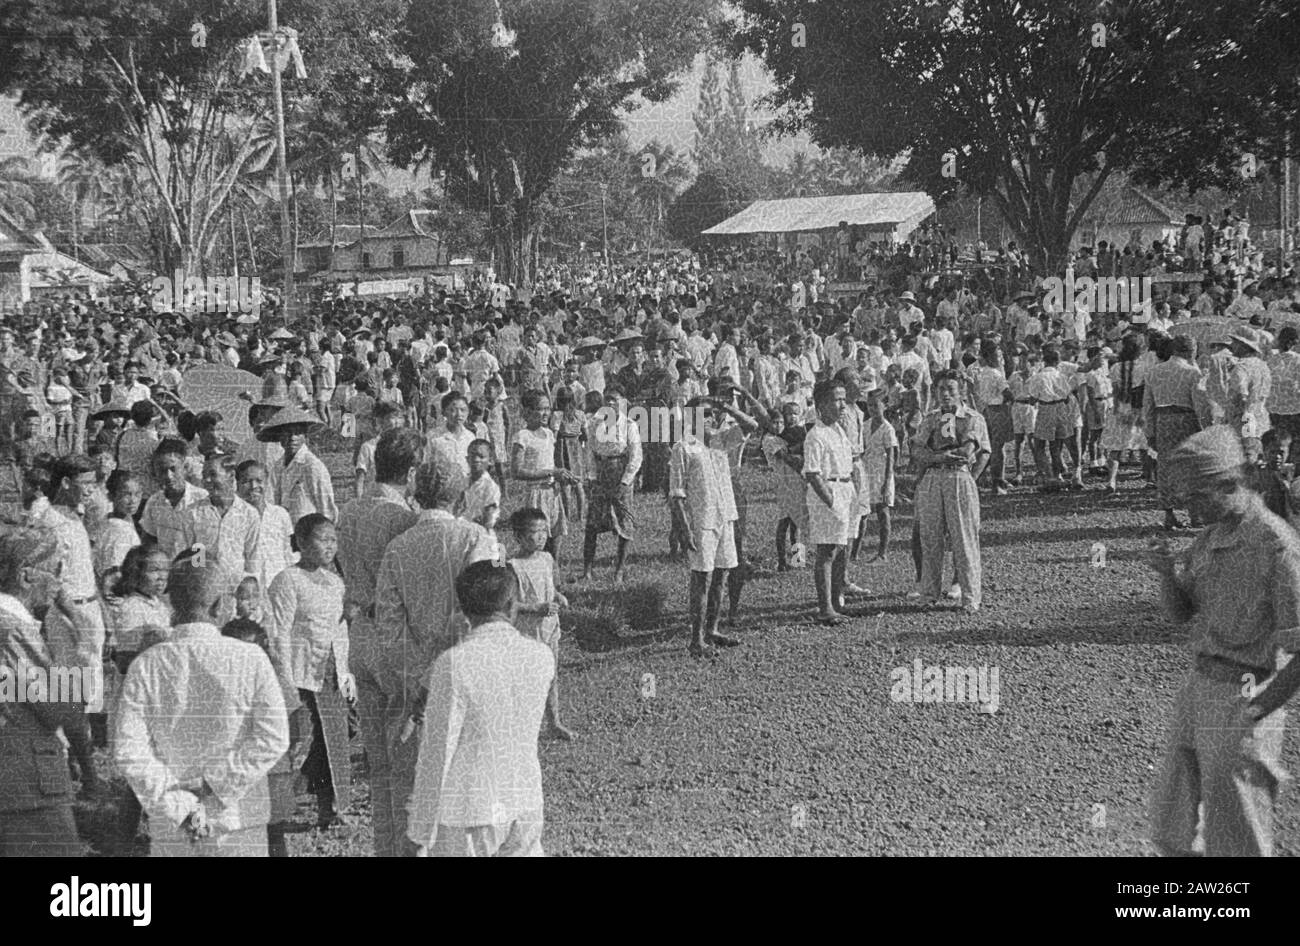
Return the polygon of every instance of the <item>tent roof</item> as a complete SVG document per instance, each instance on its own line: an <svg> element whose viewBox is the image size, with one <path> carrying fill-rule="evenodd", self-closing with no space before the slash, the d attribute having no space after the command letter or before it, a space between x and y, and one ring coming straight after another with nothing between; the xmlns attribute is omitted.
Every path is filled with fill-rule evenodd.
<svg viewBox="0 0 1300 946"><path fill-rule="evenodd" d="M851 225L879 229L899 227L910 230L935 211L933 200L924 192L898 192L894 193L870 193L822 197L802 197L757 201L735 215L704 231L703 235L735 235L765 233L814 231L838 228L840 221L846 221Z"/></svg>

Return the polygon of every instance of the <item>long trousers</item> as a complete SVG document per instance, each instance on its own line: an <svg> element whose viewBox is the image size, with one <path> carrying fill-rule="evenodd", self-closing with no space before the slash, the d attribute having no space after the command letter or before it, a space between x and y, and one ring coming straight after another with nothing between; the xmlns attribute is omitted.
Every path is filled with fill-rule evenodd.
<svg viewBox="0 0 1300 946"><path fill-rule="evenodd" d="M932 467L923 474L916 491L916 513L919 524L922 549L921 591L924 596L937 599L942 596L941 583L945 554L951 546L963 603L979 607L981 603L982 570L979 544L980 506L977 486L966 469L947 469Z"/></svg>
<svg viewBox="0 0 1300 946"><path fill-rule="evenodd" d="M1184 856L1197 852L1198 826L1206 856L1271 856L1273 849L1273 811L1280 779L1286 777L1280 761L1286 712L1280 708L1251 727L1240 716L1245 699L1241 682L1212 680L1193 669L1187 677L1175 703L1166 752L1151 804L1152 841L1165 856Z"/></svg>
<svg viewBox="0 0 1300 946"><path fill-rule="evenodd" d="M388 692L365 666L353 663L358 692L358 708L370 779L374 852L377 857L400 857L406 850L407 804L414 782L418 738L414 734L404 743L397 741L410 709L400 693Z"/></svg>

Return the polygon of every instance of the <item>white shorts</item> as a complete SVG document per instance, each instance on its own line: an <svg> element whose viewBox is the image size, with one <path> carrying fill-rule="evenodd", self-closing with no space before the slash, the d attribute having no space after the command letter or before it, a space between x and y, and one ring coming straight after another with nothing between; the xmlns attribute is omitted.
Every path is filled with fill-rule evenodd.
<svg viewBox="0 0 1300 946"><path fill-rule="evenodd" d="M731 569L737 567L738 560L734 536L734 522L727 522L721 529L693 530L692 535L696 548L688 553L688 567L692 572L709 572L719 569Z"/></svg>

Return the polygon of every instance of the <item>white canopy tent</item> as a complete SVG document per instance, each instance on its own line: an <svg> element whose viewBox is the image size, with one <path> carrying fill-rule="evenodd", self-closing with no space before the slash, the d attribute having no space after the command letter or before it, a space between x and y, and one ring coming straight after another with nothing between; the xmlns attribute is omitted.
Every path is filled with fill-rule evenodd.
<svg viewBox="0 0 1300 946"><path fill-rule="evenodd" d="M703 232L704 236L730 236L828 231L837 229L841 221L868 232L872 239L903 241L935 210L933 200L923 192L900 192L896 193L870 193L822 197L803 197L756 201L738 213Z"/></svg>

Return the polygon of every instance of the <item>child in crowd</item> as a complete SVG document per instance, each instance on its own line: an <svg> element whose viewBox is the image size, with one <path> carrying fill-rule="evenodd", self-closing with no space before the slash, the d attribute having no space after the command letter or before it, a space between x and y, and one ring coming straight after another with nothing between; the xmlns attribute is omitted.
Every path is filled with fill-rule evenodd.
<svg viewBox="0 0 1300 946"><path fill-rule="evenodd" d="M317 799L317 826L325 828L342 820L339 812L349 804L351 779L348 746L348 707L356 698L355 682L349 670L348 628L342 623L344 586L334 566L338 538L333 521L315 511L299 517L292 534L300 557L296 565L284 569L269 584L266 629L273 661L289 701L291 741L289 751L295 771L300 771Z"/></svg>
<svg viewBox="0 0 1300 946"><path fill-rule="evenodd" d="M108 491L111 505L109 514L103 519L94 537L93 566L103 592L107 595L109 589L116 583L120 570L129 551L141 544L133 518L143 499L142 485L137 475L125 470L115 470L108 478Z"/></svg>
<svg viewBox="0 0 1300 946"><path fill-rule="evenodd" d="M777 472L776 498L777 502L776 547L779 571L788 571L794 566L790 555L803 535L806 539L807 527L806 487L802 473L803 447L807 429L802 420L803 411L797 403L785 402L779 415L771 415L771 432L763 438L762 449L768 462Z"/></svg>
<svg viewBox="0 0 1300 946"><path fill-rule="evenodd" d="M896 432L885 416L885 398L878 388L867 396L868 420L864 434L865 447L864 454L865 488L870 509L876 513L879 525L879 542L877 552L870 561L882 560L886 557L892 530L891 511L895 504L895 475L899 451L899 442ZM852 557L856 559L862 538L862 531L865 527L865 518L852 548Z"/></svg>
<svg viewBox="0 0 1300 946"><path fill-rule="evenodd" d="M269 654L268 638L262 624L255 618L260 609L260 584L254 576L246 576L240 582L235 591L235 615L222 628L222 634L260 647Z"/></svg>
<svg viewBox="0 0 1300 946"><path fill-rule="evenodd" d="M72 411L74 392L70 383L67 369L57 368L53 372L46 388L46 400L52 410L54 429L54 440L58 453L63 454L72 452L73 442Z"/></svg>
<svg viewBox="0 0 1300 946"><path fill-rule="evenodd" d="M403 395L398 383L398 375L396 369L388 368L382 371L382 385L378 399L380 403L392 404L404 410L405 404Z"/></svg>
<svg viewBox="0 0 1300 946"><path fill-rule="evenodd" d="M572 480L566 480L561 489L561 494L566 520L580 523L585 518L584 455L582 444L587 417L580 407L580 397L575 391L565 386L557 387L551 421L551 427L556 439L555 456L555 466L571 475Z"/></svg>
<svg viewBox="0 0 1300 946"><path fill-rule="evenodd" d="M572 474L555 466L555 434L546 424L551 412L548 395L539 389L523 393L522 400L524 427L516 433L511 445L510 464L511 477L522 482L527 491L524 501L525 506L539 508L546 517L551 531L550 539L545 543L546 549L558 562L560 557L559 541L568 531L560 489L572 481Z"/></svg>
<svg viewBox="0 0 1300 946"><path fill-rule="evenodd" d="M545 549L550 537L551 528L546 514L537 507L526 507L516 511L509 520L518 548L509 563L518 577L519 589L516 626L522 634L546 644L555 659L557 670L550 685L544 717L549 734L566 741L574 739L576 734L561 723L558 678L559 643L561 634L559 610L568 606L568 600L555 587L555 560Z"/></svg>
<svg viewBox="0 0 1300 946"><path fill-rule="evenodd" d="M490 534L494 534L499 515L502 495L500 486L490 472L495 465L492 444L483 439L474 439L467 450L467 460L469 472L468 483L460 501L459 516L481 526Z"/></svg>
<svg viewBox="0 0 1300 946"><path fill-rule="evenodd" d="M1260 494L1267 508L1274 513L1290 522L1295 520L1296 507L1292 503L1291 484L1284 471L1283 467L1291 449L1292 437L1290 433L1278 428L1271 428L1264 436L1261 442L1251 437L1242 441L1247 461L1245 484Z"/></svg>
<svg viewBox="0 0 1300 946"><path fill-rule="evenodd" d="M494 376L485 381L484 393L481 403L483 414L483 421L487 430L487 438L493 449L493 463L491 472L498 484L504 485L503 472L501 459L509 454L510 434L510 425L505 406L507 399L500 379Z"/></svg>
<svg viewBox="0 0 1300 946"><path fill-rule="evenodd" d="M372 483L375 461L375 452L379 437L388 430L402 427L405 422L404 412L399 405L389 402L381 402L375 406L373 414L377 430L376 435L363 443L358 451L354 466L355 479L354 484L354 496L362 496Z"/></svg>

